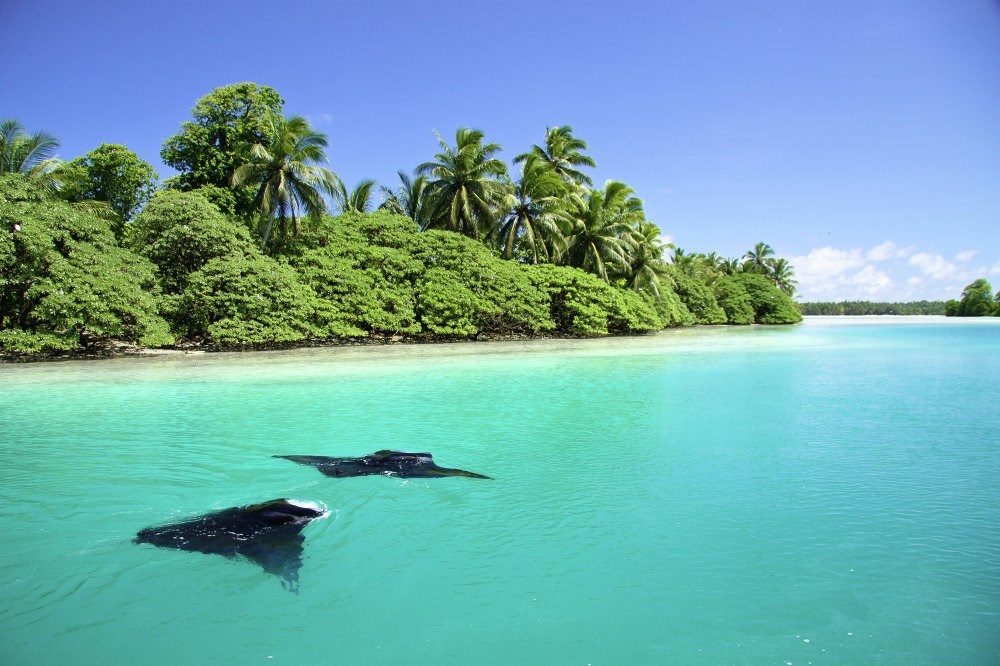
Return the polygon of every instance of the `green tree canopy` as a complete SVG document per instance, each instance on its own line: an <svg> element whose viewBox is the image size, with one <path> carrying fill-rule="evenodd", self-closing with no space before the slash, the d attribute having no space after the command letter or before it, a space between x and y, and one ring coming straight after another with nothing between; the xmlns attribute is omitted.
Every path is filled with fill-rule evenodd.
<svg viewBox="0 0 1000 666"><path fill-rule="evenodd" d="M661 293L661 285L671 280L664 254L669 244L662 242L661 231L654 223L647 221L640 221L635 224L633 236L635 240L634 250L630 253L627 274L628 285L634 290L647 292L658 299Z"/></svg>
<svg viewBox="0 0 1000 666"><path fill-rule="evenodd" d="M30 135L18 121L11 119L0 121L0 176L7 174L21 174L31 178L37 178L46 187L55 188L58 182L50 176L50 172L60 165L61 161L54 156L61 143L53 136L41 130Z"/></svg>
<svg viewBox="0 0 1000 666"><path fill-rule="evenodd" d="M110 338L147 346L161 346L172 342L166 323L158 314L158 289L153 265L146 259L118 246L108 223L88 212L73 207L22 175L0 176L0 285L0 348L9 351L37 351L45 349L70 349Z"/></svg>
<svg viewBox="0 0 1000 666"><path fill-rule="evenodd" d="M56 170L55 176L62 182L61 195L71 202L93 201L106 202L115 213L114 230L117 238L123 238L124 226L152 196L156 189L158 177L153 167L124 146L115 144L102 144L85 156L74 159Z"/></svg>
<svg viewBox="0 0 1000 666"><path fill-rule="evenodd" d="M313 130L303 116L279 117L270 118L272 141L268 144L258 143L241 148L245 161L233 172L232 183L235 188L250 186L254 188L253 209L263 219L263 232L262 249L267 245L276 218L278 223L278 231L281 238L286 240L290 231L296 235L300 232L300 221L304 215L316 222L327 208L322 194L335 196L339 179L331 170L318 165L327 161L325 150L328 142L325 134Z"/></svg>
<svg viewBox="0 0 1000 666"><path fill-rule="evenodd" d="M240 151L255 144L270 145L276 137L273 119L282 115L283 100L273 88L249 82L244 82L217 88L197 101L192 113L194 119L182 123L181 130L166 140L160 154L164 162L178 171L179 175L166 181L168 186L183 190L190 190L208 185L228 189L232 186L232 175L243 159ZM250 184L236 190L234 212L243 215L251 214L257 190Z"/></svg>
<svg viewBox="0 0 1000 666"><path fill-rule="evenodd" d="M561 197L566 191L566 185L555 171L538 156L529 153L523 161L520 178L514 185L509 210L499 229L498 243L506 259L523 256L532 263L549 262L566 248L565 231L572 227L572 218L564 206Z"/></svg>
<svg viewBox="0 0 1000 666"><path fill-rule="evenodd" d="M514 164L525 161L529 155L533 155L546 164L561 178L566 182L581 185L592 186L592 179L577 168L584 166L595 167L596 163L593 158L582 153L587 147L587 142L573 136L573 129L569 125L546 128L545 146L533 145L530 152L515 156Z"/></svg>
<svg viewBox="0 0 1000 666"><path fill-rule="evenodd" d="M737 284L741 284L748 294L755 313L755 322L762 324L785 324L796 323L802 321L802 316L798 308L788 295L776 287L771 279L764 275L756 273L740 273L729 278Z"/></svg>
<svg viewBox="0 0 1000 666"><path fill-rule="evenodd" d="M564 258L564 263L594 274L607 282L615 275L625 273L637 239L633 231L633 226L644 219L641 201L634 196L634 191L622 182L608 180L603 189L586 189L572 195L570 201L573 224Z"/></svg>
<svg viewBox="0 0 1000 666"><path fill-rule="evenodd" d="M978 279L966 286L962 294L957 311L957 316L969 317L982 316L990 316L996 313L996 303L994 299L990 283L985 279Z"/></svg>
<svg viewBox="0 0 1000 666"><path fill-rule="evenodd" d="M399 188L393 189L385 187L380 187L385 200L380 204L379 209L408 217L415 222L421 230L427 227L430 221L431 210L429 181L424 175L412 179L403 171L397 172L401 184Z"/></svg>
<svg viewBox="0 0 1000 666"><path fill-rule="evenodd" d="M372 207L372 193L376 183L371 179L364 179L352 190L348 191L345 183L337 177L333 193L333 198L341 213L368 213Z"/></svg>
<svg viewBox="0 0 1000 666"><path fill-rule="evenodd" d="M484 132L460 127L456 132L456 147L452 147L438 134L441 150L436 156L436 161L426 162L417 167L416 174L428 178L432 209L426 228L447 229L478 239L491 237L496 230L500 216L507 207L509 188L506 163L493 156L502 149L497 143L483 143Z"/></svg>
<svg viewBox="0 0 1000 666"><path fill-rule="evenodd" d="M226 217L198 191L190 192L166 190L156 194L135 221L127 243L131 249L146 256L156 265L164 292L168 294L178 294L186 288L190 274L201 269L211 259L235 253L246 254L252 247L252 240L247 229Z"/></svg>

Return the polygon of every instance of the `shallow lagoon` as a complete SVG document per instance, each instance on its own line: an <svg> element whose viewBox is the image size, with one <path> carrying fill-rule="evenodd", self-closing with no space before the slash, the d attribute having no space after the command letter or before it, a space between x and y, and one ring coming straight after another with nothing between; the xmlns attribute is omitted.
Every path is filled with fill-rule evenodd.
<svg viewBox="0 0 1000 666"><path fill-rule="evenodd" d="M321 349L275 353L196 355L0 366L0 662L7 664L208 663L365 664L788 664L991 664L1000 661L1000 452L1000 322L912 318L811 318L799 327L683 330L626 339ZM138 529L170 520L281 496L323 503L332 515L308 526L298 595L248 562L131 544ZM359 478L331 479L271 454L361 455L382 448L433 452L438 464L490 474L496 480Z"/></svg>

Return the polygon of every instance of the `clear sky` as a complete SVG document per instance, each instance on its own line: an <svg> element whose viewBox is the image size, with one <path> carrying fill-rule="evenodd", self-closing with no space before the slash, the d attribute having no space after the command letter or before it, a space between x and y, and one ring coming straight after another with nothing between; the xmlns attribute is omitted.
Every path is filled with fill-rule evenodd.
<svg viewBox="0 0 1000 666"><path fill-rule="evenodd" d="M508 160L543 140L546 126L570 124L598 163L593 180L623 179L643 198L648 217L685 251L738 256L762 240L795 264L801 300L904 300L953 298L976 277L987 277L1000 289L1000 0L648 0L520 2L289 0L285 2L4 0L0 118L16 118L30 131L44 129L61 139L60 157L71 160L104 142L124 144L169 176L158 155L164 139L177 132L198 98L219 86L249 80L278 89L288 114L303 114L330 137L330 165L351 187L366 176L395 187L397 169L411 170L439 150L435 130L451 141L458 126L481 128Z"/></svg>

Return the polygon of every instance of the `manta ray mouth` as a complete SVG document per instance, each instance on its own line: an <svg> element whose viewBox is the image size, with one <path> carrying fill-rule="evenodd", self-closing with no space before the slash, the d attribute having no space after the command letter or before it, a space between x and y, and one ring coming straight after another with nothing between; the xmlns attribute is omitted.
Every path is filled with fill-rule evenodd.
<svg viewBox="0 0 1000 666"><path fill-rule="evenodd" d="M327 517L331 514L328 508L324 503L288 498L285 501L289 504L294 506L319 512L320 515L313 519L317 520L322 519Z"/></svg>

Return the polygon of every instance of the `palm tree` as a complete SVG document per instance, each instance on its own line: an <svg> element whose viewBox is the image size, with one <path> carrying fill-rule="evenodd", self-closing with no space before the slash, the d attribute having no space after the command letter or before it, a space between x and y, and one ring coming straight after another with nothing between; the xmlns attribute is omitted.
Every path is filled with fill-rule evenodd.
<svg viewBox="0 0 1000 666"><path fill-rule="evenodd" d="M743 258L743 270L746 272L767 273L769 261L775 255L772 247L766 243L762 242L758 242Z"/></svg>
<svg viewBox="0 0 1000 666"><path fill-rule="evenodd" d="M670 280L668 265L664 258L664 252L672 246L668 243L663 243L661 239L661 231L656 224L646 221L641 221L635 225L635 233L636 243L629 268L629 287L636 291L646 291L655 297L659 297L661 280Z"/></svg>
<svg viewBox="0 0 1000 666"><path fill-rule="evenodd" d="M723 258L720 262L717 268L718 272L728 275L734 275L743 271L743 266L740 259L736 258Z"/></svg>
<svg viewBox="0 0 1000 666"><path fill-rule="evenodd" d="M294 234L299 232L299 220L302 213L316 219L326 210L323 193L334 196L338 179L331 170L314 164L328 161L324 150L328 144L326 135L313 130L303 116L293 116L286 119L279 116L271 120L274 140L267 146L259 143L244 147L246 161L234 171L231 182L234 188L250 183L258 187L253 202L254 207L267 222L263 233L262 248L266 247L277 215L279 234L287 236L289 220Z"/></svg>
<svg viewBox="0 0 1000 666"><path fill-rule="evenodd" d="M397 172L402 186L394 190L384 187L380 188L385 197L378 210L386 210L397 214L404 215L416 222L421 230L425 227L429 220L429 207L428 186L429 182L425 176L419 176L412 179L402 171Z"/></svg>
<svg viewBox="0 0 1000 666"><path fill-rule="evenodd" d="M516 249L522 249L530 254L531 263L549 262L566 248L564 230L572 227L572 218L562 204L561 196L566 190L566 185L547 163L534 154L530 154L523 162L520 179L514 184L513 194L509 211L499 230L498 242L505 258L512 259Z"/></svg>
<svg viewBox="0 0 1000 666"><path fill-rule="evenodd" d="M675 266L678 270L684 273L692 273L694 265L694 255L690 255L682 248L671 243L668 248L671 252L671 264Z"/></svg>
<svg viewBox="0 0 1000 666"><path fill-rule="evenodd" d="M416 175L429 177L429 194L431 198L431 213L425 228L441 228L462 233L473 238L488 237L495 233L500 211L504 210L509 188L506 163L492 156L502 148L496 143L483 144L484 132L460 127L456 132L456 145L454 149L438 134L442 151L435 155L437 161L423 163L416 168Z"/></svg>
<svg viewBox="0 0 1000 666"><path fill-rule="evenodd" d="M784 258L779 258L771 262L770 267L770 276L774 281L777 287L788 295L793 296L795 292L795 287L798 283L794 279L794 271L792 265Z"/></svg>
<svg viewBox="0 0 1000 666"><path fill-rule="evenodd" d="M348 192L344 183L338 177L333 197L340 210L341 214L348 213L365 213L369 211L372 205L371 197L372 191L375 185L375 181L370 179L365 179L361 181L354 190Z"/></svg>
<svg viewBox="0 0 1000 666"><path fill-rule="evenodd" d="M57 185L57 181L48 175L62 162L53 156L60 145L56 138L46 132L40 131L29 135L18 121L11 119L0 121L0 175L19 173L32 178L39 178L48 187L54 189Z"/></svg>
<svg viewBox="0 0 1000 666"><path fill-rule="evenodd" d="M533 145L531 151L515 157L514 163L519 163L527 159L528 155L535 155L545 162L549 164L556 173L567 182L590 186L592 182L591 178L576 168L580 166L596 167L596 162L590 157L579 152L587 148L587 142L572 136L572 126L566 126L546 128L545 146Z"/></svg>
<svg viewBox="0 0 1000 666"><path fill-rule="evenodd" d="M612 274L626 272L636 243L633 224L643 220L641 201L633 196L633 190L621 182L608 180L603 190L587 190L581 194L570 195L574 225L565 256L568 264L595 274L609 283Z"/></svg>

